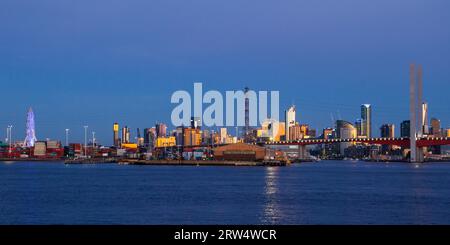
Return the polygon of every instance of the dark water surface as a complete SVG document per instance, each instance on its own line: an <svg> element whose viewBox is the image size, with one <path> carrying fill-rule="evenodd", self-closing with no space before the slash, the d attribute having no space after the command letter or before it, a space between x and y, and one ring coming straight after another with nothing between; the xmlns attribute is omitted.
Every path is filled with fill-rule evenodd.
<svg viewBox="0 0 450 245"><path fill-rule="evenodd" d="M112 164L96 165L65 165L61 163L42 163L32 162L0 163L0 224L450 224L450 163L425 164L418 167L405 163L378 164L361 162L323 161L319 163L296 165L285 167L220 167L124 166Z"/></svg>

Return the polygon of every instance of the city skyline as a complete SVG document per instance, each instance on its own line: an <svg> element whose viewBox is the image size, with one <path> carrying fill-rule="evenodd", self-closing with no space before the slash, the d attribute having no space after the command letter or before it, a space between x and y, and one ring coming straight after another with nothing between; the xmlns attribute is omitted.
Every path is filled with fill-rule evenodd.
<svg viewBox="0 0 450 245"><path fill-rule="evenodd" d="M194 82L203 81L206 90L216 89L220 91L242 89L247 86L255 90L280 90L280 110L296 103L299 120L317 129L332 126L331 117L345 119L353 123L360 117L358 106L365 103L373 104L373 133L378 136L378 127L385 123L399 124L408 118L408 94L407 87L409 63L416 61L424 65L424 99L428 104L428 116L440 118L444 128L449 126L449 102L446 90L450 77L450 51L447 47L450 40L450 31L445 25L450 19L446 11L450 4L446 1L360 1L356 3L327 1L330 11L324 12L320 4L291 1L275 6L261 0L259 7L231 1L220 10L204 1L195 1L190 5L181 1L172 3L131 1L126 9L113 2L106 10L102 4L92 4L88 7L69 3L58 5L50 1L31 2L25 10L15 1L3 1L1 10L9 14L0 15L0 21L10 24L0 27L4 36L0 50L0 80L8 89L1 95L6 104L0 116L0 130L13 123L13 137L23 140L26 126L24 118L28 107L32 106L36 113L36 130L38 139L48 138L64 140L64 129L70 129L70 140L84 141L84 124L96 133L96 138L105 143L110 142L110 125L117 121L132 128L146 128L158 121L170 122L170 94L179 89L190 90Z"/></svg>
<svg viewBox="0 0 450 245"><path fill-rule="evenodd" d="M394 137L404 137L402 130L402 124L410 119L405 119L397 123L385 122L373 127L372 123L372 105L366 103L360 105L360 116L363 118L357 118L354 123L350 120L339 118L332 118L333 122L329 126L322 128L317 128L307 122L299 121L296 115L296 105L290 105L284 112L278 123L284 123L286 128L285 132L289 135L289 131L286 123L289 121L289 128L297 124L306 125L312 129L320 133L315 136L319 137L322 130L339 127L338 125L340 120L355 127L355 135L371 138L372 137L385 137L383 132L386 125L393 125L392 133ZM171 132L176 131L177 127L166 122L162 121L157 121L153 124L148 124L144 127L128 127L126 122L116 122L112 123L113 127L113 137L110 143L109 140L103 141L97 137L95 129L88 131L94 135L83 140L69 140L69 136L68 132L73 129L64 128L64 136L60 138L54 138L44 137L36 139L35 130L34 113L31 106L27 113L26 125L29 126L31 116L33 121L32 124L33 125L31 139L43 141L48 140L57 140L62 143L67 141L71 143L81 142L87 140L91 142L93 141L106 146L118 146L118 139L124 140L123 143L139 143L140 130L155 129L157 137L162 137L169 136ZM433 123L439 122L439 130L448 131L450 127L446 127L441 121L440 117L433 117L429 120L426 111L423 117L427 119L421 119L421 123L427 126L426 130L426 134L435 135L432 131ZM231 129L236 129L236 133L231 133L232 136L244 137L243 134L245 126L238 127L230 126L214 126L212 127L202 127L205 129L220 132L222 128ZM14 124L7 124L5 138L0 139L0 142L8 142L12 134L12 128L15 128ZM12 138L15 143L22 142L20 132L18 137L16 133ZM192 117L190 126L199 124L200 118ZM365 130L357 127L365 127L370 128L370 135L367 135ZM85 125L81 126L85 134L90 126ZM29 128L25 134L25 143L30 136L27 136ZM369 113L368 119L370 125L366 125L366 118ZM165 127L161 133L158 127ZM265 127L261 124L258 124L258 128ZM421 130L425 133L425 127ZM75 139L82 136L74 136ZM238 131L241 134L235 135ZM133 131L137 131L134 135ZM119 138L119 133L122 136Z"/></svg>
<svg viewBox="0 0 450 245"><path fill-rule="evenodd" d="M219 241L279 243L289 239L290 233L299 240L331 240L353 238L356 230L337 229L337 236L323 236L320 226L343 226L450 225L450 104L450 0L260 0L256 1L236 0L97 0L85 1L63 0L0 0L0 195L0 223L5 229L6 238L68 240L74 240L136 239L208 243ZM400 232L398 237L428 238L427 232L414 228L409 232ZM383 232L378 229L363 236L381 238ZM318 236L303 226L318 226Z"/></svg>

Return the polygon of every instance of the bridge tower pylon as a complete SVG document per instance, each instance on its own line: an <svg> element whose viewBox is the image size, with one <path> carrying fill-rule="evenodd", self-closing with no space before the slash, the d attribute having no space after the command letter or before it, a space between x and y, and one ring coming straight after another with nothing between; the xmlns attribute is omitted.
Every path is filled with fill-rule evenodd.
<svg viewBox="0 0 450 245"><path fill-rule="evenodd" d="M423 125L421 125L421 118L423 117L422 104L422 96L423 92L422 89L423 85L422 70L422 66L418 65L416 74L416 68L415 64L410 64L410 84L409 88L410 102L409 108L410 106L410 162L415 163L420 163L424 161L424 155L423 148L417 147L417 139L423 137L422 130L417 130L423 128Z"/></svg>

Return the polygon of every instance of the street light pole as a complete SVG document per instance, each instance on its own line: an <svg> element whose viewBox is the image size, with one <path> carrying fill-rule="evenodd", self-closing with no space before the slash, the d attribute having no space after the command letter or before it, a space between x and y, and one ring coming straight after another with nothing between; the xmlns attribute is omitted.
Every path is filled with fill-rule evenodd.
<svg viewBox="0 0 450 245"><path fill-rule="evenodd" d="M84 156L87 157L87 132L88 126L84 126L85 132L85 147Z"/></svg>

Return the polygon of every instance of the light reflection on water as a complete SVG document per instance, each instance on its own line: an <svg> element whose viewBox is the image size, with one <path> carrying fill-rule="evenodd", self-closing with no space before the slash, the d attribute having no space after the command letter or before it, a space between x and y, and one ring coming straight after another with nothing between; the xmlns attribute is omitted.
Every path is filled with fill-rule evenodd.
<svg viewBox="0 0 450 245"><path fill-rule="evenodd" d="M278 181L280 168L276 167L267 167L265 174L265 200L264 213L262 218L261 216L261 222L265 224L276 224L279 220L282 215L282 210L278 202L279 202L278 194L279 192L279 186Z"/></svg>

